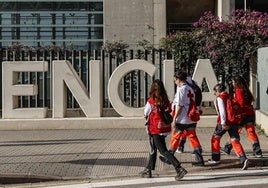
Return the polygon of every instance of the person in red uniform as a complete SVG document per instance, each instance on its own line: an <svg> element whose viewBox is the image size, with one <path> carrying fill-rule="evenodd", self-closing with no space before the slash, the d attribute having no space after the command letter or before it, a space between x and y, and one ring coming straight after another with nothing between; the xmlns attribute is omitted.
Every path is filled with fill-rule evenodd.
<svg viewBox="0 0 268 188"><path fill-rule="evenodd" d="M238 102L240 104L242 113L242 120L240 124L241 128L240 126L239 132L241 132L243 127L246 129L247 134L248 138L252 144L253 151L253 155L258 158L262 158L262 151L261 149L259 140L255 130L255 111L253 107L252 102L254 101L254 97L250 91L248 86L245 80L242 76L237 76L232 79L232 83L234 88L234 100ZM232 149L232 146L229 141L225 144L223 151L229 155Z"/></svg>
<svg viewBox="0 0 268 188"><path fill-rule="evenodd" d="M167 125L162 121L162 117L160 111L163 110L171 112L171 107L170 102L168 98L167 93L161 80L157 79L158 80L154 80L150 88L149 96L150 96L146 103L144 111L144 115L147 120L147 134L148 132L150 146L149 161L147 165L144 170L139 173L140 177L151 178L152 176L152 170L155 170L156 161L157 157L157 150L159 150L160 154L167 158L171 163L174 167L177 173L174 180L178 180L182 179L187 172L181 165L181 164L174 155L170 153L167 149L165 140L166 136L170 133L171 129L171 125Z"/></svg>
<svg viewBox="0 0 268 188"><path fill-rule="evenodd" d="M182 135L179 143L178 149L175 151L178 153L183 153L184 151L184 146L186 142L186 137L187 139L186 134L186 130L185 132L184 130L185 134ZM191 86L192 85L198 85L197 82L192 79L190 75L188 75L186 79L186 81L187 85ZM172 104L173 116L175 115L176 101L177 96L175 95L174 99ZM200 103L198 107L197 105L197 107L199 111L201 115L202 113L202 103ZM185 69L180 70L183 71L187 72L185 70ZM177 85L177 91L178 89L179 85L178 87ZM194 155L194 152L193 153Z"/></svg>
<svg viewBox="0 0 268 188"><path fill-rule="evenodd" d="M183 71L177 71L174 76L174 81L177 86L177 89L174 101L175 101L175 113L173 119L173 124L172 122L173 129L170 141L169 148L170 153L174 154L178 147L180 143L181 138L186 135L193 149L193 153L195 157L195 162L192 162L192 165L203 166L204 162L202 152L202 148L200 142L196 133L197 122L193 121L188 117L188 113L190 102L190 98L194 99L194 92L192 88L186 82L187 78L187 74ZM166 157L160 156L159 157L160 160L165 163L170 164L171 160L170 162Z"/></svg>
<svg viewBox="0 0 268 188"><path fill-rule="evenodd" d="M208 159L208 163L213 164L219 164L220 162L220 141L222 136L227 132L229 133L231 143L237 155L240 159L240 163L242 164L242 170L246 170L248 167L248 160L245 153L243 148L240 142L240 137L238 131L238 125L235 125L229 122L227 118L227 113L226 109L227 103L227 99L230 98L229 94L225 91L226 87L222 84L217 84L213 89L216 96L215 105L216 110L218 114L217 120L217 124L211 139L211 141L212 159Z"/></svg>

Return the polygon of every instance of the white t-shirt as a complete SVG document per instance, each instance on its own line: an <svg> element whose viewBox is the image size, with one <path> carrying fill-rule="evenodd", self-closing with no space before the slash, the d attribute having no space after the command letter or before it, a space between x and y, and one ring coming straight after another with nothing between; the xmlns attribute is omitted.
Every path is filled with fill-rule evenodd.
<svg viewBox="0 0 268 188"><path fill-rule="evenodd" d="M178 106L183 106L183 107L180 114L179 115L176 120L176 123L184 124L188 124L197 123L195 122L190 120L187 114L188 112L190 101L190 99L188 95L189 93L190 92L193 96L192 96L194 100L194 93L194 92L191 87L186 84L182 84L184 85L177 87L177 89L173 103L175 106L176 104L176 111L178 108Z"/></svg>

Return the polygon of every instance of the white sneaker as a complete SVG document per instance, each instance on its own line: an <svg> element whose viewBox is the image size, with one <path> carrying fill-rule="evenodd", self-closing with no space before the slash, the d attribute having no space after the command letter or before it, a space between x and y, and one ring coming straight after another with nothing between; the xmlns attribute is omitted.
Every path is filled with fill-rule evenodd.
<svg viewBox="0 0 268 188"><path fill-rule="evenodd" d="M214 165L220 164L220 161L217 161L210 159L209 158L208 163Z"/></svg>

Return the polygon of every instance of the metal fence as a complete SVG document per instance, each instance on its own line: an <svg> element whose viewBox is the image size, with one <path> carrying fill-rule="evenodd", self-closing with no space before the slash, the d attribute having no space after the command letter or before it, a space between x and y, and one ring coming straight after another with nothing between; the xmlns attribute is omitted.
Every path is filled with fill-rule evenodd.
<svg viewBox="0 0 268 188"><path fill-rule="evenodd" d="M28 107L48 107L48 109L52 109L52 65L52 60L69 60L89 92L90 84L89 76L90 72L89 67L90 60L100 60L102 65L103 97L103 112L114 109L108 99L107 88L109 79L116 67L128 60L135 59L143 59L153 64L158 68L156 74L152 77L143 71L138 70L130 72L121 80L120 90L121 98L129 107L141 107L145 105L146 100L148 97L148 91L152 80L157 78L162 79L162 74L163 60L173 58L172 54L161 50L144 51L140 50L134 51L133 50L112 52L108 53L103 50L101 51L64 51L40 51L32 51L10 50L2 49L0 52L0 60L1 64L0 69L0 75L2 79L2 63L5 61L48 61L48 72L22 72L18 74L18 79L20 84L38 84L38 96L19 96L19 107L27 108ZM218 80L229 86L229 90L232 91L232 89L229 78L233 73L241 70L236 68L218 66L224 64L213 64L215 73ZM69 90L68 92L67 97L67 110L80 110L79 106ZM249 76L249 65L248 61L245 61L246 68L241 69L248 78ZM1 81L0 90L0 113L2 106L2 83ZM202 91L207 92L207 87L206 83L201 83ZM210 101L202 104L205 107L214 107ZM195 66L193 62L190 67L194 69Z"/></svg>
<svg viewBox="0 0 268 188"><path fill-rule="evenodd" d="M24 84L38 84L38 96L19 96L19 107L45 107L52 108L52 67L51 65L53 60L69 60L78 74L88 90L90 81L89 78L90 71L89 70L89 64L90 60L98 60L102 63L103 89L103 108L106 109L112 108L107 95L107 87L108 81L114 69L127 60L136 59L143 59L150 62L158 67L158 71L154 76L154 78L139 70L133 71L126 75L121 82L121 98L126 104L132 107L140 107L144 106L148 95L148 90L152 80L156 78L162 79L162 63L164 59L168 59L171 55L161 50L143 51L132 51L134 50L108 53L104 51L95 51L92 53L89 51L17 51L1 50L0 57L1 66L0 67L1 71L0 73L2 78L2 62L7 61L48 61L48 71L43 73L31 72L22 72L18 74L19 83ZM72 94L68 90L67 103L67 109L79 109L79 106ZM2 84L1 82L0 93L0 97L1 109L2 107Z"/></svg>

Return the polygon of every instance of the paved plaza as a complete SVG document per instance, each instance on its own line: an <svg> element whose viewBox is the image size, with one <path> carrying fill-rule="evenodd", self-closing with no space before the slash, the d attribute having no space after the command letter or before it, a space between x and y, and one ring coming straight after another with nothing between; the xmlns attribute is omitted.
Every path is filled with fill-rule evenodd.
<svg viewBox="0 0 268 188"><path fill-rule="evenodd" d="M109 178L116 178L137 177L138 172L142 170L147 163L149 147L145 127L141 124L141 128L123 129L116 128L104 129L70 130L48 130L0 131L0 179L2 184L17 183L29 183L51 181L59 183L72 181L79 182L91 182L98 181ZM176 157L182 162L182 166L188 170L189 174L193 173L219 171L225 171L231 168L235 170L241 170L238 164L239 160L233 153L230 156L222 155L222 163L217 166L211 166L207 163L202 167L194 167L191 163L194 159L188 141L186 144L185 152L181 154L176 153ZM256 159L252 157L252 152L251 145L247 139L244 130L241 134L241 141L251 161L250 165L250 169L260 169L265 166L268 166L268 146L267 137L260 132L259 136L264 155L263 159ZM207 128L201 127L196 129L204 151L204 157L206 161L210 158L210 139L214 128ZM157 168L153 175L156 177L167 177L174 176L175 172L172 166L166 165L157 159ZM228 139L226 134L222 140L222 144ZM167 137L167 142L169 141L169 137Z"/></svg>

